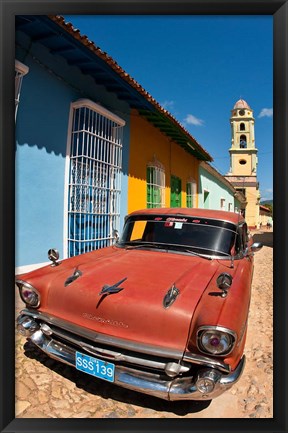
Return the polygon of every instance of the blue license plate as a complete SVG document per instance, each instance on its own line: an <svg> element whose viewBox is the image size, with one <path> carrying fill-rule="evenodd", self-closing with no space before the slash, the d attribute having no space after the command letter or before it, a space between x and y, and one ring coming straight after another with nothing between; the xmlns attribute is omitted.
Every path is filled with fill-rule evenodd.
<svg viewBox="0 0 288 433"><path fill-rule="evenodd" d="M114 364L101 360L79 352L76 352L76 360L75 358L76 369L91 375L95 377L103 379L114 383L114 378L115 368Z"/></svg>

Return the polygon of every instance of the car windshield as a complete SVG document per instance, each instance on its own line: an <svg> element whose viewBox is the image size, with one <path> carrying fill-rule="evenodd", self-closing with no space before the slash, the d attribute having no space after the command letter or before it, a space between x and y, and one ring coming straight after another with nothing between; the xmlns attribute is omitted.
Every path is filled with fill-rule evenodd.
<svg viewBox="0 0 288 433"><path fill-rule="evenodd" d="M127 219L125 223L123 233L118 245L130 248L138 248L145 247L171 250L205 255L226 257L236 253L238 248L235 241L239 242L235 225L229 222L218 220L203 218L195 218L188 216L154 215L137 215Z"/></svg>

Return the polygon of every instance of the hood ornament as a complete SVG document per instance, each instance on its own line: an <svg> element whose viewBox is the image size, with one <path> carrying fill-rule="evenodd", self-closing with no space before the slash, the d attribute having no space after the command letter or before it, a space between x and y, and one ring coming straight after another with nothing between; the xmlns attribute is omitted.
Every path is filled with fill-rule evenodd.
<svg viewBox="0 0 288 433"><path fill-rule="evenodd" d="M169 307L173 304L177 297L180 293L179 288L178 290L174 283L173 285L168 291L165 296L163 300L163 305L165 309Z"/></svg>
<svg viewBox="0 0 288 433"><path fill-rule="evenodd" d="M110 285L104 285L102 289L99 293L99 296L103 295L107 295L117 293L125 288L121 287L118 286L123 283L126 279L127 281L127 277L125 277L125 278L121 280L113 285L109 286Z"/></svg>
<svg viewBox="0 0 288 433"><path fill-rule="evenodd" d="M75 268L74 272L71 276L67 278L64 284L65 287L70 284L74 281L83 274L82 273L82 272L76 268Z"/></svg>

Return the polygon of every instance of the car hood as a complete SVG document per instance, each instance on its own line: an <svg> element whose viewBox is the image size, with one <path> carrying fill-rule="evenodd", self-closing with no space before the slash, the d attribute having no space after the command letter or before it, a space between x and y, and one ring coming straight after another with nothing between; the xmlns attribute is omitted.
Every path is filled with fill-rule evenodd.
<svg viewBox="0 0 288 433"><path fill-rule="evenodd" d="M177 350L185 350L191 321L194 311L211 279L219 267L218 260L209 260L189 255L143 250L128 250L112 247L103 251L99 251L65 260L57 266L49 266L33 272L22 278L34 286L41 294L41 301L40 310L78 325L111 336L130 340L142 344L155 345ZM166 294L172 287L176 287L179 293L172 304L165 309L163 302ZM100 295L103 286L112 286L119 282L120 291L116 293ZM81 272L80 276L70 284L65 286L65 281L74 273L75 269Z"/></svg>

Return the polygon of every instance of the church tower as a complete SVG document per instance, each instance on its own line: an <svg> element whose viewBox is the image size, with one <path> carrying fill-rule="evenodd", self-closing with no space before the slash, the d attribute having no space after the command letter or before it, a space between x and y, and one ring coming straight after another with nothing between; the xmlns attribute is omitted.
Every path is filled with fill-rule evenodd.
<svg viewBox="0 0 288 433"><path fill-rule="evenodd" d="M260 200L259 184L257 180L257 166L258 160L257 155L258 151L255 145L255 136L253 111L245 100L241 99L236 102L231 112L230 122L231 126L231 146L229 150L230 156L230 170L225 177L233 185L235 189L243 193L246 199L246 208L242 210L245 216L248 226L253 228L259 226Z"/></svg>

